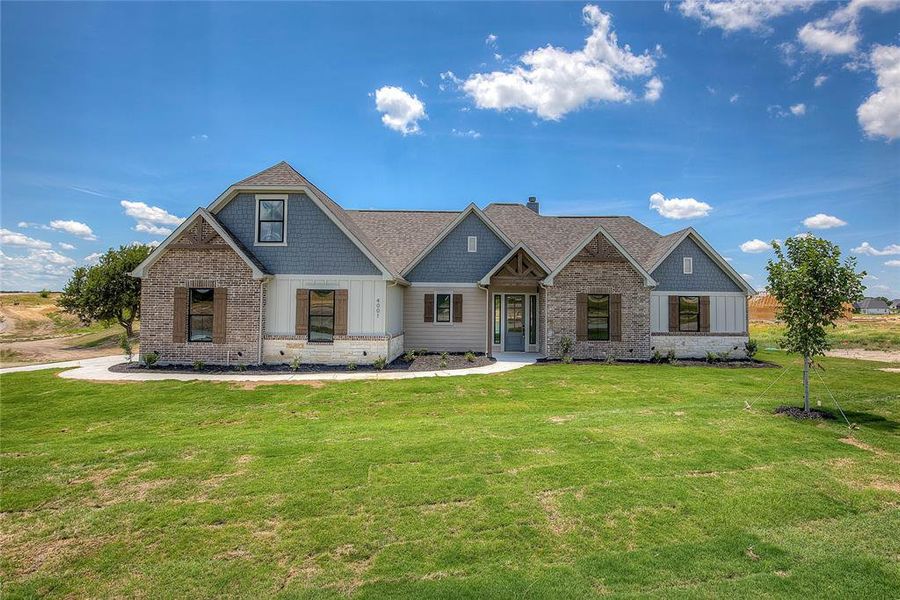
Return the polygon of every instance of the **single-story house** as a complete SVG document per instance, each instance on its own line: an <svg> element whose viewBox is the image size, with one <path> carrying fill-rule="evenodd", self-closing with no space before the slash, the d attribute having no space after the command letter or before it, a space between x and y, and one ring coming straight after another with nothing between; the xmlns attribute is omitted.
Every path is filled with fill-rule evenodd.
<svg viewBox="0 0 900 600"><path fill-rule="evenodd" d="M558 357L562 342L569 340L574 358L650 359L655 352L704 357L708 351L742 355L747 338L747 296L755 292L693 227L662 236L628 216L544 216L533 197L526 204L492 203L482 209L473 203L461 210L346 210L284 161L230 186L205 208L198 208L132 272L142 280L140 341L143 352L158 352L160 363L254 364L259 363L370 363L379 358L390 361L409 349L475 353L529 352Z"/></svg>
<svg viewBox="0 0 900 600"><path fill-rule="evenodd" d="M889 306L883 299L867 297L861 301L854 304L854 308L856 308L860 314L867 314L878 315L889 314L891 311Z"/></svg>

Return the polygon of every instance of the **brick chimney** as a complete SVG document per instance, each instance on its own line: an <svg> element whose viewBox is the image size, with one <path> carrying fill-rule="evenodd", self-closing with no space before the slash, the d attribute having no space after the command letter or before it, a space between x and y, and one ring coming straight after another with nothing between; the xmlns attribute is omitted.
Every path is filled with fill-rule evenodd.
<svg viewBox="0 0 900 600"><path fill-rule="evenodd" d="M539 204L535 196L530 196L526 205L527 208L531 210L537 214L540 214L539 209Z"/></svg>

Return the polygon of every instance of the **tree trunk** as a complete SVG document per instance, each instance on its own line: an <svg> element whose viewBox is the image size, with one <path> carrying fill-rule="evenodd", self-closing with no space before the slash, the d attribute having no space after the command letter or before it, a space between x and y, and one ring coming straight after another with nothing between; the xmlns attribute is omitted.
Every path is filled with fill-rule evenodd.
<svg viewBox="0 0 900 600"><path fill-rule="evenodd" d="M804 368L803 372L804 394L804 413L810 413L809 392L809 365L810 361L808 357L804 355Z"/></svg>
<svg viewBox="0 0 900 600"><path fill-rule="evenodd" d="M124 329L126 334L129 338L133 337L133 317L129 319L125 319L124 317L120 315L117 320Z"/></svg>

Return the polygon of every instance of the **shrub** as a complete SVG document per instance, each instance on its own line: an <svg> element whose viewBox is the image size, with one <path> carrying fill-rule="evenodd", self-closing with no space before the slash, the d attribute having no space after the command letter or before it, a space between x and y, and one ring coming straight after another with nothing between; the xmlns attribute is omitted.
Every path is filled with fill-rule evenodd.
<svg viewBox="0 0 900 600"><path fill-rule="evenodd" d="M476 360L476 356L474 352L470 351L469 351L465 353L465 360L470 363L474 363Z"/></svg>
<svg viewBox="0 0 900 600"><path fill-rule="evenodd" d="M664 358L658 350L656 351L655 351L651 359L651 362L659 364L663 362Z"/></svg>
<svg viewBox="0 0 900 600"><path fill-rule="evenodd" d="M727 362L730 358L730 351L724 351L717 354L719 362Z"/></svg>
<svg viewBox="0 0 900 600"><path fill-rule="evenodd" d="M449 353L445 351L443 352L441 352L440 355L441 361L445 363L448 359Z"/></svg>
<svg viewBox="0 0 900 600"><path fill-rule="evenodd" d="M410 363L414 361L416 357L416 353L415 350L408 350L404 355L403 360L406 362Z"/></svg>
<svg viewBox="0 0 900 600"><path fill-rule="evenodd" d="M50 291L46 289L42 289L39 293L40 297L43 298L49 298L50 294Z"/></svg>
<svg viewBox="0 0 900 600"><path fill-rule="evenodd" d="M427 355L429 351L428 350L427 348L421 348L417 350L416 349L415 354L418 356L422 356Z"/></svg>
<svg viewBox="0 0 900 600"><path fill-rule="evenodd" d="M569 354L563 354L561 361L566 364L571 364L573 361L573 357Z"/></svg>
<svg viewBox="0 0 900 600"><path fill-rule="evenodd" d="M605 357L605 363L607 364L611 364L615 363L616 359L615 354L611 352L609 352Z"/></svg>
<svg viewBox="0 0 900 600"><path fill-rule="evenodd" d="M563 362L568 364L572 362L571 351L574 345L574 342L572 338L567 336L565 336L560 339L559 345L561 357Z"/></svg>
<svg viewBox="0 0 900 600"><path fill-rule="evenodd" d="M234 370L238 372L242 372L246 371L247 367L244 363L238 363L234 366Z"/></svg>
<svg viewBox="0 0 900 600"><path fill-rule="evenodd" d="M446 369L447 367L447 361L443 359L442 359L439 364L439 367L442 369Z"/></svg>
<svg viewBox="0 0 900 600"><path fill-rule="evenodd" d="M299 356L294 356L290 364L290 369L295 372L299 370L301 366L301 360Z"/></svg>
<svg viewBox="0 0 900 600"><path fill-rule="evenodd" d="M202 371L205 365L204 361L200 360L195 360L193 363L193 369L196 371Z"/></svg>
<svg viewBox="0 0 900 600"><path fill-rule="evenodd" d="M676 362L676 356L674 350L669 350L666 355L666 362L672 363Z"/></svg>
<svg viewBox="0 0 900 600"><path fill-rule="evenodd" d="M142 359L145 365L148 369L153 367L157 363L159 359L159 354L156 352L148 352L143 355Z"/></svg>
<svg viewBox="0 0 900 600"><path fill-rule="evenodd" d="M713 352L709 351L707 351L705 359L707 363L713 364L719 361L719 355Z"/></svg>
<svg viewBox="0 0 900 600"><path fill-rule="evenodd" d="M386 360L384 357L380 356L374 360L372 364L373 364L373 367L377 370L382 370L385 368L386 364Z"/></svg>
<svg viewBox="0 0 900 600"><path fill-rule="evenodd" d="M130 339L127 334L123 332L120 337L119 341L119 345L123 352L126 359L129 363L133 360L133 350L132 345Z"/></svg>
<svg viewBox="0 0 900 600"><path fill-rule="evenodd" d="M347 370L350 371L355 371L357 368L357 363L352 361L346 365Z"/></svg>
<svg viewBox="0 0 900 600"><path fill-rule="evenodd" d="M754 339L750 338L744 345L745 350L747 358L752 359L756 354L758 350L758 342Z"/></svg>

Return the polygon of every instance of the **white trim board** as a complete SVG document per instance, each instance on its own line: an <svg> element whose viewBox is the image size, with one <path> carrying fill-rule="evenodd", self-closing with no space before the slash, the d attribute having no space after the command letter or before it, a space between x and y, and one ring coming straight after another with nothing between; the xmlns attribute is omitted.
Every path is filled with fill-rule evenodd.
<svg viewBox="0 0 900 600"><path fill-rule="evenodd" d="M478 287L478 284L474 283L443 282L410 282L409 287L447 288L471 288Z"/></svg>
<svg viewBox="0 0 900 600"><path fill-rule="evenodd" d="M718 291L671 291L651 290L651 296L732 296L745 298L746 294L742 292Z"/></svg>

